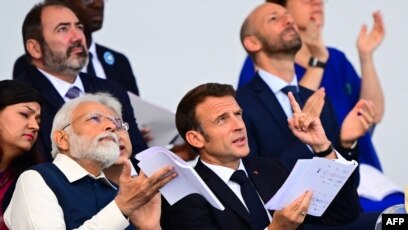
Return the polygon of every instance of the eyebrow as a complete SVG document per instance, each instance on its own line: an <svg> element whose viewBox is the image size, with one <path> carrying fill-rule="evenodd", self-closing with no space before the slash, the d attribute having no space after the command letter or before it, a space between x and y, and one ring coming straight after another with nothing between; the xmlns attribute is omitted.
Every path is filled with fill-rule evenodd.
<svg viewBox="0 0 408 230"><path fill-rule="evenodd" d="M24 107L25 107L33 113L35 113L35 110L29 106L25 105Z"/></svg>
<svg viewBox="0 0 408 230"><path fill-rule="evenodd" d="M62 23L58 23L54 29L55 30L61 26L67 26L71 25L71 22L60 22ZM78 21L74 23L75 26L82 25L84 25L79 21Z"/></svg>

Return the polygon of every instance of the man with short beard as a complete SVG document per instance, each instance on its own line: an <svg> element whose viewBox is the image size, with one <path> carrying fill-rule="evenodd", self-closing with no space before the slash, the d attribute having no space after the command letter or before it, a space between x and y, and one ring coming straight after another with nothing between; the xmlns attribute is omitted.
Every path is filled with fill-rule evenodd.
<svg viewBox="0 0 408 230"><path fill-rule="evenodd" d="M374 108L371 102L362 102L353 109L345 120L341 129L337 122L334 110L329 101L325 100L324 88L314 91L298 85L294 66L295 56L301 47L302 43L293 19L284 7L273 3L265 3L256 8L245 20L241 28L241 41L245 49L256 65L258 70L253 79L246 85L238 89L236 99L244 111L243 117L248 130L248 137L250 149L250 156L259 156L277 158L281 161L290 169L294 166L297 160L310 158L320 154L313 152L310 146L303 143L291 133L286 120L292 116L292 112L287 95L288 91L292 91L304 111L319 117L325 130L327 136L337 150L348 160L357 159L358 151L354 142L362 135L372 122L371 112ZM308 68L305 74L322 75L325 67L320 65ZM317 51L315 56L322 60Z"/></svg>
<svg viewBox="0 0 408 230"><path fill-rule="evenodd" d="M147 148L147 146L137 126L129 98L125 90L115 83L108 80L92 77L86 74L80 72L88 62L88 53L83 27L74 12L61 2L48 2L35 5L28 13L23 23L23 38L26 55L32 65L31 69L23 74L17 79L23 81L31 85L39 92L43 99L42 110L42 119L39 136L39 146L45 154L51 151L50 133L52 121L59 108L66 102L77 96L81 96L86 93L105 92L109 92L120 101L123 106L123 117L125 121L129 123L129 132L133 148L133 155ZM48 161L52 160L51 156L47 155L43 160Z"/></svg>
<svg viewBox="0 0 408 230"><path fill-rule="evenodd" d="M100 31L103 25L104 17L105 0L71 1L73 0L57 0L60 2L67 4L74 12L84 26L84 32L89 53L91 53L93 58L83 70L81 71L89 73L94 76L113 81L117 83L125 89L139 96L139 90L137 84L136 77L133 72L130 62L124 54L95 42L92 35L95 32ZM13 70L13 80L21 74L30 66L25 57L25 55L21 55L15 62ZM45 0L47 2L56 1L56 0Z"/></svg>
<svg viewBox="0 0 408 230"><path fill-rule="evenodd" d="M160 229L160 196L157 190L177 176L173 167L164 167L148 178L142 172L136 177L131 177L131 165L127 160L119 180L119 190L108 180L102 170L113 164L119 158L120 148L118 137L119 133L127 132L128 124L122 120L120 103L108 94L87 94L64 104L55 117L52 129L52 155L54 159L53 163L44 163L36 166L20 175L12 199L5 213L5 223L11 229L75 229L79 228L90 229L132 229L136 227L141 230Z"/></svg>

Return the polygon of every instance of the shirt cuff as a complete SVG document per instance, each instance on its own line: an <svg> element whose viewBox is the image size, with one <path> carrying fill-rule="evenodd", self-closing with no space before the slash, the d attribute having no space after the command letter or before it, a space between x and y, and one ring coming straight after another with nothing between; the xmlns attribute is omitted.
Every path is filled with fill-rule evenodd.
<svg viewBox="0 0 408 230"><path fill-rule="evenodd" d="M125 229L128 225L129 227L129 220L124 216L114 200L111 202L104 208L98 213L98 218L103 227L104 225L106 229Z"/></svg>

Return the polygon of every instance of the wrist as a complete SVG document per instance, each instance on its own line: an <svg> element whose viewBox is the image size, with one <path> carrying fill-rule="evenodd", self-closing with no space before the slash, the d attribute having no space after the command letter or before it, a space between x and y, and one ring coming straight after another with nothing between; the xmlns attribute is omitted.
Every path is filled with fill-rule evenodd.
<svg viewBox="0 0 408 230"><path fill-rule="evenodd" d="M324 69L326 66L326 61L319 60L317 57L311 56L313 57L310 57L308 64L309 67L320 68Z"/></svg>
<svg viewBox="0 0 408 230"><path fill-rule="evenodd" d="M355 141L341 141L341 147L345 149L353 150L355 148L357 144L357 140L353 140Z"/></svg>
<svg viewBox="0 0 408 230"><path fill-rule="evenodd" d="M319 151L317 151L313 150L314 154L318 157L325 157L331 154L332 152L333 154L334 148L333 146L330 142L330 144L326 149Z"/></svg>

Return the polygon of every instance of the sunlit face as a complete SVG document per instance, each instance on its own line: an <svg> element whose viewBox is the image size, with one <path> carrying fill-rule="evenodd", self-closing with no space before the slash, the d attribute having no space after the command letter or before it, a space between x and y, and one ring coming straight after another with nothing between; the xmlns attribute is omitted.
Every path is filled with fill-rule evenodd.
<svg viewBox="0 0 408 230"><path fill-rule="evenodd" d="M117 117L118 115L114 113L111 109L99 103L93 102L83 102L73 111L71 124L72 132L69 137L74 140L69 140L69 151L72 156L79 159L92 159L103 164L103 168L108 167L118 159L120 152L119 145L120 147L120 142L117 133L126 132L123 130L117 130L116 124L109 119L99 120L95 121L93 116L87 116L90 114L101 114L105 117Z"/></svg>
<svg viewBox="0 0 408 230"><path fill-rule="evenodd" d="M70 0L68 2L75 12L79 18L79 20L83 23L85 27L85 31L91 33L96 31L102 28L104 12L104 0L85 1L81 0Z"/></svg>
<svg viewBox="0 0 408 230"><path fill-rule="evenodd" d="M279 5L275 4L264 4L254 12L252 22L257 31L256 35L255 35L262 45L262 49L265 54L270 55L275 55L292 53L294 54L300 49L301 45L301 41L295 25L293 19L286 10L286 9Z"/></svg>
<svg viewBox="0 0 408 230"><path fill-rule="evenodd" d="M242 117L242 111L233 96L226 96L222 97L208 97L201 103L196 106L196 116L200 124L202 131L197 133L199 141L195 146L200 150L200 157L205 161L214 164L225 166L232 166L236 165L240 158L246 157L249 153L246 130Z"/></svg>
<svg viewBox="0 0 408 230"><path fill-rule="evenodd" d="M2 110L0 112L0 149L3 149L3 154L12 154L16 156L29 150L30 150L34 143L37 138L38 134L40 119L40 114L41 108L38 102L26 102L7 106Z"/></svg>
<svg viewBox="0 0 408 230"><path fill-rule="evenodd" d="M304 30L306 26L311 20L316 22L319 27L323 27L324 23L324 0L288 0L286 7L288 11L293 17L296 24L300 30Z"/></svg>
<svg viewBox="0 0 408 230"><path fill-rule="evenodd" d="M44 43L40 44L42 52L42 61L45 67L49 69L51 72L64 73L71 75L75 75L86 65L88 56L83 30L83 26L73 12L69 8L54 6L49 6L43 9L41 17L43 30Z"/></svg>

